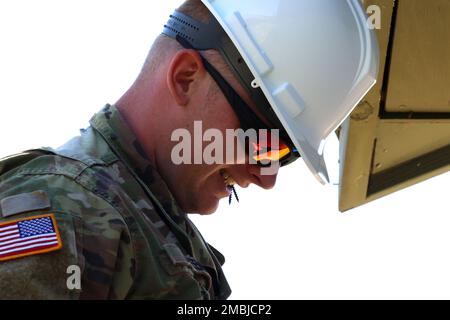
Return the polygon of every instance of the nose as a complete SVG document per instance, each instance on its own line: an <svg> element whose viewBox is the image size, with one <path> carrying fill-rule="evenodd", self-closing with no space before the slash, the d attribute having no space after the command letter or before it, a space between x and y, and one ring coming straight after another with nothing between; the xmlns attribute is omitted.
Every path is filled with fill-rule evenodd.
<svg viewBox="0 0 450 320"><path fill-rule="evenodd" d="M273 166L265 168L255 165L249 165L247 169L250 175L252 175L255 179L255 184L259 186L264 189L269 190L273 188L275 186L279 169L279 166L274 164Z"/></svg>

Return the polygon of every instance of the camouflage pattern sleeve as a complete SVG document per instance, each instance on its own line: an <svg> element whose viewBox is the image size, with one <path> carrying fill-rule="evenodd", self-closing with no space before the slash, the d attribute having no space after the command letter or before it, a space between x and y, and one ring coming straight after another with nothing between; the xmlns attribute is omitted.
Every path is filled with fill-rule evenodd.
<svg viewBox="0 0 450 320"><path fill-rule="evenodd" d="M50 213L54 215L62 243L62 248L55 251L30 255L0 262L0 299L124 299L132 284L131 272L132 266L132 253L127 228L122 218L109 203L88 191L65 175L51 169L52 163L58 161L58 157L45 156L0 176L0 227L9 221L32 217ZM77 285L76 276L81 276L81 288ZM44 161L46 166L38 165Z"/></svg>
<svg viewBox="0 0 450 320"><path fill-rule="evenodd" d="M178 205L167 186L114 106L108 105L91 119L91 126L56 150L47 148L29 151L0 160L0 299L18 298L23 299L227 299L231 291L222 270L223 258L218 252L214 252ZM39 233L49 234L58 229L61 237L62 247L59 240L50 251L38 252L31 248L32 255L13 257L9 256L12 242L25 240L10 240L9 228L15 223L29 226L38 224ZM48 231L39 229L48 222L57 224ZM29 230L25 238L28 245L36 246L34 238L29 242ZM79 269L81 289L77 288L75 278ZM35 230L30 230L33 238Z"/></svg>

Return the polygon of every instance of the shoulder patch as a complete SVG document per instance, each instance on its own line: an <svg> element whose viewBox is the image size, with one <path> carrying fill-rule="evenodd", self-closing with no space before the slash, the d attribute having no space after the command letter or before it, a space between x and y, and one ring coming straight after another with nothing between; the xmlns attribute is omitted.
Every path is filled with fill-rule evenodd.
<svg viewBox="0 0 450 320"><path fill-rule="evenodd" d="M11 196L5 198L0 201L0 216L5 218L14 215L27 212L47 209L51 207L50 201L48 196L46 192L41 190L28 193L24 193Z"/></svg>
<svg viewBox="0 0 450 320"><path fill-rule="evenodd" d="M50 252L58 250L62 248L62 243L55 218L53 214L46 214L0 223L0 261L5 261L27 256Z"/></svg>

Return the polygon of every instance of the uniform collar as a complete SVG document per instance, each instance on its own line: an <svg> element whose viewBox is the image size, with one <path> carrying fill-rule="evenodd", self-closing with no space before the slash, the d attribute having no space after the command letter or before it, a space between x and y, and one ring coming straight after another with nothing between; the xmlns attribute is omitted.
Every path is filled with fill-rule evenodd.
<svg viewBox="0 0 450 320"><path fill-rule="evenodd" d="M214 253L203 239L200 233L187 216L187 214L181 210L166 184L153 166L151 160L145 152L132 131L127 125L124 118L120 114L119 110L115 106L107 104L101 111L94 115L90 121L91 126L100 134L121 161L128 167L132 174L144 184L150 191L161 205L165 212L189 240L185 247L203 266L208 267L211 272L215 274L214 278L219 280L223 288L215 288L218 295L223 294L225 298L230 294L228 285L225 279L220 266L224 261L217 260L224 260L221 254L214 249ZM180 236L180 240L185 236Z"/></svg>
<svg viewBox="0 0 450 320"><path fill-rule="evenodd" d="M100 133L116 154L150 190L154 194L165 210L178 224L183 223L186 217L186 213L181 210L166 184L153 166L151 160L142 147L135 135L126 123L125 119L121 115L119 111L115 106L107 104L101 111L94 115L90 121L90 125Z"/></svg>

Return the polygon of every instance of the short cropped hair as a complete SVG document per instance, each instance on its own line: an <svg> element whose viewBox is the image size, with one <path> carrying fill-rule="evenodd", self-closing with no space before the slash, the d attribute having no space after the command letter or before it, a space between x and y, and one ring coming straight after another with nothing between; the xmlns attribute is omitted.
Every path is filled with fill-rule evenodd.
<svg viewBox="0 0 450 320"><path fill-rule="evenodd" d="M187 0L176 10L195 19L204 23L206 23L210 21L213 17L211 13L207 8L202 2L201 0Z"/></svg>
<svg viewBox="0 0 450 320"><path fill-rule="evenodd" d="M155 40L145 62L143 69L146 73L154 71L161 63L162 59L166 58L168 54L173 53L177 51L183 49L181 45L173 39L170 38L165 35L161 34ZM199 0L186 0L177 10L195 19L205 23L209 21L213 16L203 3Z"/></svg>
<svg viewBox="0 0 450 320"><path fill-rule="evenodd" d="M139 78L144 78L151 77L151 75L158 67L162 65L162 62L174 55L177 51L184 49L177 41L165 35L161 34L155 40L146 59ZM207 7L203 4L201 0L187 0L176 10L193 18L194 19L207 24L214 17ZM206 51L202 51L202 55L220 71L224 75L232 76L231 70L219 53L215 50L208 50Z"/></svg>

